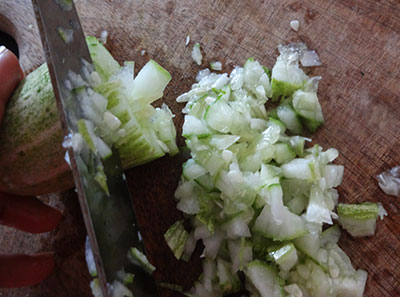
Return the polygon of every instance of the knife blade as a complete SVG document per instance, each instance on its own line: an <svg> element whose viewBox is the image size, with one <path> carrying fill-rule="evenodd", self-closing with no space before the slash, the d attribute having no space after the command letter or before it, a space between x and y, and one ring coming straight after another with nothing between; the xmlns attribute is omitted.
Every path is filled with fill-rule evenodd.
<svg viewBox="0 0 400 297"><path fill-rule="evenodd" d="M136 280L129 287L134 295L140 297L150 297L157 296L155 282L151 275L145 271L141 265L134 264L128 258L128 251L132 246L143 252L144 248L136 221L132 203L119 157L118 151L113 148L111 156L103 159L86 143L84 148L79 150L68 147L68 153L81 208L89 238L99 280L104 297L111 296L107 286L118 278L118 271L133 272ZM75 7L72 0L32 0L52 83L64 133L69 136L79 133L79 120L87 120L81 98L72 89L77 80L86 89L90 89L90 84L87 83L89 74L94 70L89 52ZM106 182L106 186L102 185L97 177L100 175Z"/></svg>

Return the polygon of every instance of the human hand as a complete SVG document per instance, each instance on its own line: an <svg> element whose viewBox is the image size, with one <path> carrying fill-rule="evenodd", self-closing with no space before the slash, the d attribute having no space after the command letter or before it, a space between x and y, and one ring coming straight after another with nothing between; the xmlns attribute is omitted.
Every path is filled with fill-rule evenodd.
<svg viewBox="0 0 400 297"><path fill-rule="evenodd" d="M35 197L26 197L13 195L4 193L0 193L0 224L15 228L30 233L39 233L48 232L54 229L58 224L62 216L59 211L43 203ZM36 284L48 277L51 273L54 267L54 256L52 252L48 252L31 255L0 255L0 287L7 288L29 286ZM23 77L23 73L19 65L18 60L15 55L4 47L0 45L0 126L4 115L6 104L13 91Z"/></svg>

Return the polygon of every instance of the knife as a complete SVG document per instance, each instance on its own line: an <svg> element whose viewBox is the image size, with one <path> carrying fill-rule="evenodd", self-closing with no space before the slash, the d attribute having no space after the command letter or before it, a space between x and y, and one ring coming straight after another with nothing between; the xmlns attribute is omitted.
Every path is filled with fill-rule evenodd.
<svg viewBox="0 0 400 297"><path fill-rule="evenodd" d="M144 253L144 248L136 221L132 203L119 157L118 151L113 148L111 156L103 159L95 152L91 150L89 144L85 143L80 150L68 146L68 153L80 204L91 246L98 276L104 297L110 297L108 286L117 280L119 271L134 273L134 281L128 287L136 297L157 297L155 281L146 269L140 265L132 263L128 257L129 250L133 247ZM59 112L64 133L71 136L79 133L79 120L86 119L82 99L70 88L79 81L86 88L90 88L90 84L86 83L89 74L94 70L86 42L74 4L72 0L32 0L41 38ZM97 176L101 176L106 185L99 183Z"/></svg>

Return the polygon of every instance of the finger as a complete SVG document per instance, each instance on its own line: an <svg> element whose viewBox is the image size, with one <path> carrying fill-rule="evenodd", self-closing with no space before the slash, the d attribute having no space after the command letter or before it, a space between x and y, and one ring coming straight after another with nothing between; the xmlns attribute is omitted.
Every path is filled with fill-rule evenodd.
<svg viewBox="0 0 400 297"><path fill-rule="evenodd" d="M6 104L13 91L23 77L23 72L19 64L17 57L10 51L3 46L0 46L0 124L3 118Z"/></svg>
<svg viewBox="0 0 400 297"><path fill-rule="evenodd" d="M48 232L54 229L58 224L62 216L61 212L43 203L35 197L21 196L12 195L10 194L0 193L0 224L10 226L29 233L39 233Z"/></svg>
<svg viewBox="0 0 400 297"><path fill-rule="evenodd" d="M50 275L54 268L54 255L51 251L50 253L44 253L33 255L0 255L0 288L12 288L30 286L34 285L44 280Z"/></svg>

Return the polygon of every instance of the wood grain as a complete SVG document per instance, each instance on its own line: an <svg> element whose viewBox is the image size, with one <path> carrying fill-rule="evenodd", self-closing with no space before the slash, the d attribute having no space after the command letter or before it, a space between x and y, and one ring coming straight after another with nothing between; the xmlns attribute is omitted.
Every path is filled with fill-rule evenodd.
<svg viewBox="0 0 400 297"><path fill-rule="evenodd" d="M176 96L189 89L198 70L208 66L207 61L222 60L225 71L230 71L234 65L241 64L251 55L267 66L272 66L277 55L276 48L279 43L302 41L319 53L323 66L310 70L310 74L323 76L318 93L326 119L325 125L313 136L314 142L325 148L336 147L341 153L337 163L345 165L344 181L339 189L341 202L381 201L390 215L383 221L379 221L376 235L372 238L353 239L345 233L339 243L352 259L355 266L367 270L369 274L365 296L400 296L400 229L399 200L383 194L377 186L375 175L400 163L400 3L396 0L376 0L252 1L155 1L106 1L83 0L76 1L85 33L98 36L103 29L109 32L108 48L118 61L135 60L138 70L152 57L172 73L173 79L166 91L164 98L176 114L175 123L179 134L183 119L180 111L182 106L175 102ZM171 223L182 216L175 210L173 193L178 181L184 155L173 158L164 158L151 164L130 170L127 174L132 195L139 214L138 221L143 227L143 234L150 259L158 268L156 275L158 280L179 283L188 288L199 272L200 262L197 257L189 264L175 261L162 239L162 235ZM0 252L6 253L55 249L57 254L57 269L49 279L36 287L2 291L7 296L90 296L88 275L84 263L83 246L85 233L76 198L72 191L50 199L66 211L64 221L56 231L39 237L26 235L2 227L0 234ZM0 30L6 30L15 36L20 48L21 62L25 71L29 72L44 61L30 2L26 0L15 1L3 0L0 4ZM190 57L193 42L201 42L204 59L203 65L199 68ZM290 30L289 22L294 19L301 21L299 33ZM179 294L160 288L160 296L177 296ZM192 38L189 47L184 47L187 34ZM199 255L201 247L197 248L195 257ZM183 140L179 136L178 143L182 146ZM146 55L139 55L144 48Z"/></svg>

